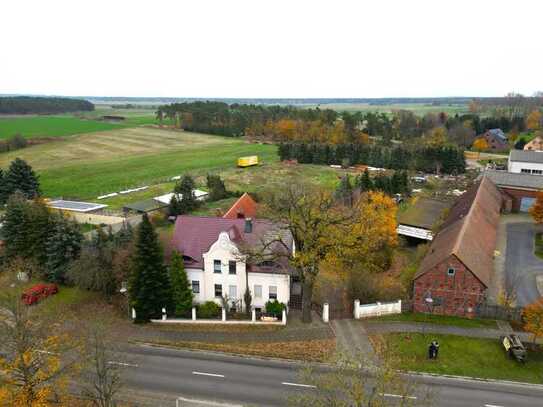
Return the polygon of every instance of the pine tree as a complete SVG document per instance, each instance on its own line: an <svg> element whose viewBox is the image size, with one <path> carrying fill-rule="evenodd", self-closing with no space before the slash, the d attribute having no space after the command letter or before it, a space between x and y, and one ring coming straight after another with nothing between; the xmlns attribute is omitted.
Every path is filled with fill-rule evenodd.
<svg viewBox="0 0 543 407"><path fill-rule="evenodd" d="M181 316L191 310L193 302L193 294L191 286L189 284L188 277L184 267L184 263L182 255L177 250L172 253L170 268L170 278L172 289L173 300L175 307L175 314Z"/></svg>
<svg viewBox="0 0 543 407"><path fill-rule="evenodd" d="M341 179L336 189L335 194L336 199L340 200L344 205L350 206L352 202L352 194L353 190L349 174L345 174Z"/></svg>
<svg viewBox="0 0 543 407"><path fill-rule="evenodd" d="M362 192L370 191L374 189L374 186L372 181L369 175L369 171L366 169L362 175L358 178L358 186Z"/></svg>
<svg viewBox="0 0 543 407"><path fill-rule="evenodd" d="M162 307L172 310L172 298L171 285L167 270L163 262L163 255L162 250L159 244L158 237L147 215L143 214L142 221L137 230L135 252L133 259L132 276L131 274L129 289L131 306L136 310L136 322L147 322L152 318L160 316Z"/></svg>
<svg viewBox="0 0 543 407"><path fill-rule="evenodd" d="M189 212L195 209L199 206L199 203L195 196L194 191L195 187L195 183L193 179L190 175L184 175L178 184L175 186L174 191L175 194L181 194L181 198L179 206L179 214L184 214Z"/></svg>
<svg viewBox="0 0 543 407"><path fill-rule="evenodd" d="M53 217L53 223L51 227L50 233L45 243L45 249L46 259L45 266L47 279L52 282L63 283L65 280L66 273L71 262L77 258L80 254L83 237L79 225L72 221L65 218L61 215Z"/></svg>
<svg viewBox="0 0 543 407"><path fill-rule="evenodd" d="M38 178L30 166L24 160L17 158L13 161L12 161L8 170L4 176L4 181L5 195L6 199L13 193L18 190L22 192L28 199L33 199L41 195Z"/></svg>
<svg viewBox="0 0 543 407"><path fill-rule="evenodd" d="M228 195L224 182L219 175L214 175L208 174L206 179L207 183L207 186L209 190L209 200L214 201L226 198Z"/></svg>
<svg viewBox="0 0 543 407"><path fill-rule="evenodd" d="M177 194L174 193L174 194L171 199L170 202L168 209L168 215L171 216L177 216L183 213L183 208Z"/></svg>

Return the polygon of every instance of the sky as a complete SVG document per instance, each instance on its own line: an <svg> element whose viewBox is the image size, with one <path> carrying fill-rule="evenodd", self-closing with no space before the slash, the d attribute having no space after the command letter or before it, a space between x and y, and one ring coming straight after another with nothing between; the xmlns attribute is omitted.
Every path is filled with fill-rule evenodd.
<svg viewBox="0 0 543 407"><path fill-rule="evenodd" d="M541 21L543 2L535 0L373 0L318 0L106 0L4 0L0 8L0 94L32 94L81 96L293 98L491 96L502 96L511 90L529 95L543 88L543 62Z"/></svg>

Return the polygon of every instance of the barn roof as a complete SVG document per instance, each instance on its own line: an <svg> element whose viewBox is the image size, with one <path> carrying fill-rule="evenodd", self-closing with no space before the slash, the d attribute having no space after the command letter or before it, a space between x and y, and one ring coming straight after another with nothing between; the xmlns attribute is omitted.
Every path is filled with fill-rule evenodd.
<svg viewBox="0 0 543 407"><path fill-rule="evenodd" d="M415 280L454 254L485 286L489 286L493 270L493 259L502 200L501 194L494 183L488 177L484 177L463 195L462 195L451 209L440 231L434 239L430 248L429 252L423 260L419 269L415 276Z"/></svg>
<svg viewBox="0 0 543 407"><path fill-rule="evenodd" d="M514 149L510 151L509 160L512 161L531 163L543 164L543 152L539 151L525 150L518 150Z"/></svg>

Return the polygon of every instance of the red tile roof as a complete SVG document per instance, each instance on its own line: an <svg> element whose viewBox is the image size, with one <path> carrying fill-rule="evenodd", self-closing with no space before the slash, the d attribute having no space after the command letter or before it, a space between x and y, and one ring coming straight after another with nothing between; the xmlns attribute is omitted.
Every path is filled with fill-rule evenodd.
<svg viewBox="0 0 543 407"><path fill-rule="evenodd" d="M203 268L203 254L207 252L212 244L216 242L221 232L227 232L231 240L237 244L244 244L249 246L256 247L272 237L276 237L279 232L283 235L283 241L292 247L292 239L272 222L268 220L252 220L252 232L248 233L245 232L245 219L227 219L219 217L191 216L178 216L176 220L172 243L173 248L181 252L185 258L188 267ZM266 270L265 267L258 267L254 264L250 271L275 272L282 272L274 268ZM285 250L278 245L273 249L278 250Z"/></svg>
<svg viewBox="0 0 543 407"><path fill-rule="evenodd" d="M423 260L419 269L415 276L415 279L422 275L452 255L456 256L483 284L488 287L493 273L493 259L497 236L497 231L502 201L501 193L492 181L484 176L481 181L468 190L455 204L452 208L440 231L432 242L429 252Z"/></svg>
<svg viewBox="0 0 543 407"><path fill-rule="evenodd" d="M244 218L255 218L257 210L257 205L255 201L251 197L248 193L244 193L233 205L223 216L223 218L231 219Z"/></svg>

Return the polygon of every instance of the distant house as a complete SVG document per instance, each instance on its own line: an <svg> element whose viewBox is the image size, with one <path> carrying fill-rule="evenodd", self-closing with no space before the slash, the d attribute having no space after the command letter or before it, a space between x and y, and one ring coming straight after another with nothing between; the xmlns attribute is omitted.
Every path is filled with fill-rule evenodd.
<svg viewBox="0 0 543 407"><path fill-rule="evenodd" d="M476 309L483 301L493 275L494 263L493 257L496 244L498 223L503 201L502 193L488 177L483 177L481 181L475 185L462 195L451 209L441 229L435 237L414 278L414 311L419 312L430 312L438 314L465 316L471 317L476 315Z"/></svg>
<svg viewBox="0 0 543 407"><path fill-rule="evenodd" d="M223 216L223 218L231 219L250 218L255 218L257 211L257 204L248 193L244 193L232 206Z"/></svg>
<svg viewBox="0 0 543 407"><path fill-rule="evenodd" d="M529 142L524 146L524 150L531 151L543 151L543 137L539 136L537 136Z"/></svg>
<svg viewBox="0 0 543 407"><path fill-rule="evenodd" d="M498 151L507 149L508 145L508 139L504 132L498 128L496 129L492 129L488 130L479 137L485 139L488 144L489 149Z"/></svg>
<svg viewBox="0 0 543 407"><path fill-rule="evenodd" d="M196 303L214 301L221 305L221 297L227 297L231 305L239 310L246 308L242 298L248 286L252 297L252 307L258 310L263 309L267 301L272 300L288 303L290 299L291 287L291 272L287 262L283 261L281 257L264 261L259 264L246 261L247 257L243 253L243 247L259 250L272 238L276 238L279 234L290 250L294 250L292 239L289 234L270 221L246 219L230 219L218 217L186 216L177 216L172 243L172 248L182 253L188 277L191 284ZM277 243L272 245L271 251L275 252L288 250L283 245Z"/></svg>
<svg viewBox="0 0 543 407"><path fill-rule="evenodd" d="M515 173L521 173L537 175L543 175L543 152L538 151L520 150L514 150L516 149L510 151L508 162L508 172Z"/></svg>

